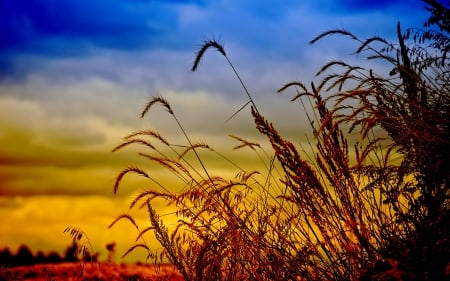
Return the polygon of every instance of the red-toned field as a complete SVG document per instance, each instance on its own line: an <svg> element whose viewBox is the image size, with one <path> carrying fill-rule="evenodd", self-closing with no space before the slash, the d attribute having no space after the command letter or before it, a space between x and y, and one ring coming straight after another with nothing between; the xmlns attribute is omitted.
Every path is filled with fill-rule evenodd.
<svg viewBox="0 0 450 281"><path fill-rule="evenodd" d="M12 267L4 267L0 268L0 280L34 281L87 280L112 280L125 280L129 281L148 280L157 280L178 281L182 280L181 276L175 272L173 266L169 265L162 265L158 268L149 265L117 264L103 263L102 262L92 264L88 263L84 264L84 269L82 264L77 263L41 264L39 265Z"/></svg>

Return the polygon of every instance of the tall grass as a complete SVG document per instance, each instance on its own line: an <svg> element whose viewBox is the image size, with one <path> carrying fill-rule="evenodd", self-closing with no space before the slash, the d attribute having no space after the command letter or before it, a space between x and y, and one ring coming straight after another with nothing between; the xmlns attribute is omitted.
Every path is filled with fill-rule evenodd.
<svg viewBox="0 0 450 281"><path fill-rule="evenodd" d="M221 44L214 40L206 41L197 54L193 67L195 72L205 52L212 47L227 60L249 100L242 109L249 106L257 130L266 137L272 149L269 153L259 143L236 136L232 136L238 143L234 149L246 149L254 152L254 161L260 169L246 170L207 144L193 142L177 113L164 97L153 97L142 112L142 118L156 106L162 107L175 120L185 143L173 142L152 129L131 133L113 151L137 144L144 150L139 155L149 161L149 165L162 166L175 180L168 184L153 176L151 170L131 165L118 174L114 187L116 194L125 176L133 174L147 178L152 187L138 194L130 204L130 208L142 208L148 212L150 225L140 228L131 216L122 213L110 226L123 219L130 221L138 231L136 242L125 254L138 248L144 248L156 262L170 261L185 280L389 280L443 280L449 259L449 204L448 179L449 109L448 64L421 66L423 60L413 61L415 50L406 48L399 24L397 45L378 37L361 40L346 30L332 30L319 35L312 43L329 36L342 35L361 43L356 53L368 53L368 58L382 60L392 65L391 76L378 75L371 70L337 61L326 64L317 74L324 78L319 85L306 86L300 82L290 82L280 88L279 92L295 91L292 100L304 108L313 107L313 113L307 115L313 134L310 143L312 154L305 154L303 150L281 136L277 130L261 113ZM236 177L228 178L213 173L206 164L205 158L212 155L236 167ZM176 209L177 223L169 230L153 205L156 200L163 200ZM144 238L152 233L164 249L157 257L150 249ZM444 76L444 84L437 84L430 69ZM340 74L327 74L334 67L341 67ZM382 43L381 50L371 46L376 43Z"/></svg>

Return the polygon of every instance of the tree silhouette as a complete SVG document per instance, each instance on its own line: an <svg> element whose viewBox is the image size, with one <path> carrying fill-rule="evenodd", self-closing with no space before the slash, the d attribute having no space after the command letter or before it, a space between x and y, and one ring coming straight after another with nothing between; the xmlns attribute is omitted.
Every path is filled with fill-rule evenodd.
<svg viewBox="0 0 450 281"><path fill-rule="evenodd" d="M0 252L0 265L7 265L11 263L13 258L13 254L11 252L9 248L5 247Z"/></svg>
<svg viewBox="0 0 450 281"><path fill-rule="evenodd" d="M46 262L46 257L44 252L40 250L36 253L34 260L34 263L38 264L42 264Z"/></svg>
<svg viewBox="0 0 450 281"><path fill-rule="evenodd" d="M19 248L17 253L15 257L14 258L14 264L19 265L30 265L34 263L34 257L29 247L25 245L21 245Z"/></svg>
<svg viewBox="0 0 450 281"><path fill-rule="evenodd" d="M46 261L46 263L59 263L63 261L63 259L60 255L60 254L54 251L50 251L47 255L45 259Z"/></svg>

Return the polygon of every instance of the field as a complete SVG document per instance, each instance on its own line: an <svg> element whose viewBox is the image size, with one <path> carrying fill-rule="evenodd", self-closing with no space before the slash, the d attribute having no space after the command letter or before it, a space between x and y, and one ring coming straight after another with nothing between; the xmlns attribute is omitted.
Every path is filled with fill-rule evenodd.
<svg viewBox="0 0 450 281"><path fill-rule="evenodd" d="M174 281L183 279L173 270L172 265L162 265L157 268L155 266L134 264L115 264L102 262L92 264L88 263L83 266L79 263L75 262L73 263L45 264L41 264L29 266L7 267L2 267L0 273L0 280L35 281L82 280L131 280L135 281L142 280L163 280Z"/></svg>

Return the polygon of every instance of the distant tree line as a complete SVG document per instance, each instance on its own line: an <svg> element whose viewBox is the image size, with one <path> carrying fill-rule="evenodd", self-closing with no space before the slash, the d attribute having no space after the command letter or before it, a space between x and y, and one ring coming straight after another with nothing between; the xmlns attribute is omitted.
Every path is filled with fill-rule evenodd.
<svg viewBox="0 0 450 281"><path fill-rule="evenodd" d="M55 251L51 251L47 253L42 252L44 251L39 251L34 255L30 249L27 245L21 245L15 254L7 247L0 250L0 266L15 266L40 264L51 263L71 262L84 261L97 261L99 253L90 254L86 251L82 257L77 254L78 248L78 243L74 242L67 247L65 251L63 257Z"/></svg>

